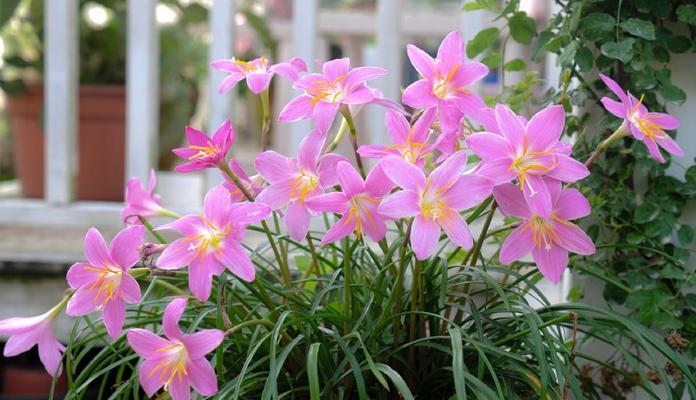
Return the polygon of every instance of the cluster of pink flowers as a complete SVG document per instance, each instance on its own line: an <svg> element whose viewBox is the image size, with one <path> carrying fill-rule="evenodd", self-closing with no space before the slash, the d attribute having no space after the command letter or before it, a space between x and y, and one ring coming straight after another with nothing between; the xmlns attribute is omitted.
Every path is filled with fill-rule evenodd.
<svg viewBox="0 0 696 400"><path fill-rule="evenodd" d="M202 303L210 298L213 279L227 269L242 281L254 281L256 269L242 243L247 227L263 221L273 213L283 217L289 237L301 242L309 232L312 217L324 212L339 214L340 218L322 237L323 246L354 234L359 239L384 240L391 222L401 220L407 225L411 251L419 261L434 255L443 231L452 244L471 250L475 240L462 214L492 196L503 214L521 220L503 244L498 258L504 265L531 255L541 273L553 282L558 282L568 263L568 252L589 255L596 250L591 240L573 221L591 213L588 201L577 189L563 189L563 184L574 183L590 174L586 166L571 157L571 146L560 142L565 120L564 109L556 104L543 109L527 120L503 104L489 109L470 87L489 73L484 65L464 59L464 42L458 32L447 34L434 58L412 44L407 47L409 59L422 78L404 90L402 102L414 109L411 119L366 83L388 72L376 67L351 68L347 58L325 62L321 73L304 74L306 66L299 58L271 66L265 58L245 62L234 59L213 62L215 68L230 74L219 87L223 93L245 78L250 89L257 94L267 90L275 73L292 81L301 94L284 107L278 118L280 122L312 118L316 127L300 143L296 159L268 150L255 157L256 176L249 177L237 160L227 158L236 132L227 120L210 136L189 126L185 130L189 145L173 152L186 161L175 169L182 173L217 167L227 181L206 193L202 214L179 216L161 206L160 197L153 193L156 176L152 173L146 190L137 177L127 182L122 220L127 226L107 245L99 230L89 229L84 246L86 261L73 264L66 277L73 291L64 298L69 316L80 316L101 310L106 331L114 339L121 335L127 305L141 302L141 290L130 270L143 258L158 254L155 266L166 271L187 268L189 290ZM215 349L225 336L220 330L206 330L184 335L177 324L186 307L186 299L177 298L166 307L162 324L166 339L140 328L127 331L128 344L144 359L140 366L140 384L150 397L162 387L176 400L191 398L191 388L205 396L217 392L217 378L205 355ZM386 128L394 143L390 145L362 145L354 156L376 159L370 172L358 171L346 157L326 151L328 134L339 112L350 113L350 106L375 104L387 107ZM652 113L607 77L601 76L622 102L604 98L602 102L612 114L622 117L634 136L645 143L653 156L662 161L657 145L676 155L681 151L663 129L676 129L679 120L666 114ZM18 354L38 344L41 359L50 374L60 373L61 345L53 336L51 322L65 304L40 316L0 321L0 333L12 335L5 348L6 357ZM176 231L179 236L167 245L150 246L154 251L144 252L146 227L140 223L163 216L176 219L154 229ZM469 124L469 120L480 122L483 130ZM472 153L481 161L470 162Z"/></svg>

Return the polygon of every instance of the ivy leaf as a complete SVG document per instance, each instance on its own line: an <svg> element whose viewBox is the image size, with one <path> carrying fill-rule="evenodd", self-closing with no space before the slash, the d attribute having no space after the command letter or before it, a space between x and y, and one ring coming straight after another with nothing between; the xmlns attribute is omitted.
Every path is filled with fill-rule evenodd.
<svg viewBox="0 0 696 400"><path fill-rule="evenodd" d="M679 20L687 23L692 25L696 25L696 5L692 4L685 4L679 6L676 11L677 16Z"/></svg>
<svg viewBox="0 0 696 400"><path fill-rule="evenodd" d="M532 39L536 34L536 22L524 12L516 12L508 21L509 24L510 34L514 40L522 44L530 44Z"/></svg>
<svg viewBox="0 0 696 400"><path fill-rule="evenodd" d="M663 312L659 312L654 315L652 323L661 329L667 330L674 329L679 329L683 327L683 323L672 315Z"/></svg>
<svg viewBox="0 0 696 400"><path fill-rule="evenodd" d="M516 58L512 60L505 63L504 68L505 71L520 71L525 69L526 68L526 64L523 60L519 58Z"/></svg>
<svg viewBox="0 0 696 400"><path fill-rule="evenodd" d="M633 57L633 44L635 43L635 39L629 38L630 39L625 39L619 42L610 42L604 43L601 47L601 51L605 56L622 61L624 63L628 63Z"/></svg>
<svg viewBox="0 0 696 400"><path fill-rule="evenodd" d="M678 239L681 244L685 246L688 245L693 242L694 238L694 229L690 226L685 224L680 227L680 228L677 233Z"/></svg>
<svg viewBox="0 0 696 400"><path fill-rule="evenodd" d="M655 40L655 27L652 22L645 20L637 18L630 18L620 24L620 27L625 31L632 35L648 40Z"/></svg>
<svg viewBox="0 0 696 400"><path fill-rule="evenodd" d="M673 102L678 104L682 104L686 99L686 93L680 88L670 83L666 83L668 84L663 84L660 88L660 93L665 100Z"/></svg>
<svg viewBox="0 0 696 400"><path fill-rule="evenodd" d="M595 12L588 15L580 21L579 31L582 36L589 41L596 41L604 38L611 37L616 23L615 18L611 15L599 12Z"/></svg>
<svg viewBox="0 0 696 400"><path fill-rule="evenodd" d="M575 57L575 61L581 71L586 72L591 70L594 62L594 58L592 53L587 47L581 47L576 53Z"/></svg>
<svg viewBox="0 0 696 400"><path fill-rule="evenodd" d="M574 41L567 46L557 58L557 64L564 67L569 67L571 63L574 59L577 51L581 45L576 41Z"/></svg>
<svg viewBox="0 0 696 400"><path fill-rule="evenodd" d="M467 43L466 50L468 58L473 58L477 56L490 47L496 42L499 36L500 31L498 28L492 27L493 28L488 28L481 31L471 40Z"/></svg>
<svg viewBox="0 0 696 400"><path fill-rule="evenodd" d="M483 9L493 9L496 4L496 0L477 0L472 2L466 3L462 6L463 11L473 11Z"/></svg>
<svg viewBox="0 0 696 400"><path fill-rule="evenodd" d="M499 52L495 51L492 51L480 61L490 69L498 68L501 65L502 61L502 56Z"/></svg>
<svg viewBox="0 0 696 400"><path fill-rule="evenodd" d="M644 224L648 222L652 221L660 214L660 209L652 202L645 202L637 207L634 212L634 222L640 224Z"/></svg>

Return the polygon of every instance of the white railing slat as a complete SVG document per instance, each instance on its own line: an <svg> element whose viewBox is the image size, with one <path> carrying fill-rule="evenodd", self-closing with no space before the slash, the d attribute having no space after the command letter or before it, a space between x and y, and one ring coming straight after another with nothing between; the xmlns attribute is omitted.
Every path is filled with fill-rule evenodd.
<svg viewBox="0 0 696 400"><path fill-rule="evenodd" d="M78 25L79 27L77 0L54 0L45 2L45 80L45 151L45 175L44 179L45 197L48 202L58 204L68 203L73 199L75 176L77 165L76 138L77 124L78 45Z"/></svg>
<svg viewBox="0 0 696 400"><path fill-rule="evenodd" d="M159 105L159 31L155 14L156 0L127 0L127 69L126 73L127 93L126 171L126 179L134 175L143 179L148 178L149 171L155 164L158 139Z"/></svg>
<svg viewBox="0 0 696 400"><path fill-rule="evenodd" d="M292 38L294 55L301 58L307 63L308 71L312 71L316 69L315 62L315 58L317 54L318 31L317 26L317 20L319 5L319 0L294 0L293 5ZM296 150L303 137L312 129L312 125L310 121L300 121L292 124L290 128L290 141L288 151L291 154Z"/></svg>

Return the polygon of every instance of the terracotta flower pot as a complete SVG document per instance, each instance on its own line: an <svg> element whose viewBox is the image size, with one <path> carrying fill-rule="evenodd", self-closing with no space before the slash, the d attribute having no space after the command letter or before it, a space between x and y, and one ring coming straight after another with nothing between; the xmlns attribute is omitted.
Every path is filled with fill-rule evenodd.
<svg viewBox="0 0 696 400"><path fill-rule="evenodd" d="M3 394L10 396L46 396L47 399L50 393L53 379L44 369L10 366L4 368L3 379ZM55 394L60 395L67 393L67 381L63 373L58 379L55 390Z"/></svg>
<svg viewBox="0 0 696 400"><path fill-rule="evenodd" d="M81 85L79 89L79 108L77 200L122 200L124 179L125 147L125 87L114 85ZM8 97L7 105L14 145L13 150L16 174L22 182L23 196L33 198L43 198L44 154L44 143L43 126L44 122L43 101L43 86L33 85L20 95Z"/></svg>

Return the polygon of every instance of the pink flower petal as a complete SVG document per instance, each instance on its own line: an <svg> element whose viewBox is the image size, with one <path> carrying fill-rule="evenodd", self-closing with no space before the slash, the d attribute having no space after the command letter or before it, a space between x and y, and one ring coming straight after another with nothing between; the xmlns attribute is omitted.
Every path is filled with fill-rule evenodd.
<svg viewBox="0 0 696 400"><path fill-rule="evenodd" d="M655 112L649 112L646 116L647 119L661 127L666 130L672 130L677 129L680 125L680 121L678 118L668 114Z"/></svg>
<svg viewBox="0 0 696 400"><path fill-rule="evenodd" d="M525 143L525 136L526 138L525 128L523 124L510 108L502 104L498 104L495 109L496 119L502 134L506 137L513 147L518 149L523 147Z"/></svg>
<svg viewBox="0 0 696 400"><path fill-rule="evenodd" d="M265 72L263 73L252 73L247 76L247 84L249 88L253 93L258 94L265 90L269 87L272 76L270 73Z"/></svg>
<svg viewBox="0 0 696 400"><path fill-rule="evenodd" d="M256 156L255 163L255 168L261 176L270 183L291 179L296 175L298 168L298 163L297 161L284 156L274 151L266 151Z"/></svg>
<svg viewBox="0 0 696 400"><path fill-rule="evenodd" d="M276 73L281 76L292 81L298 80L300 72L305 72L307 69L306 65L302 59L296 57L287 61L276 64L269 67L269 71Z"/></svg>
<svg viewBox="0 0 696 400"><path fill-rule="evenodd" d="M211 396L218 392L217 378L214 370L210 363L205 359L196 359L191 361L187 366L190 383L194 390L203 396Z"/></svg>
<svg viewBox="0 0 696 400"><path fill-rule="evenodd" d="M361 145L358 150L361 157L366 158L376 159L380 159L388 155L398 155L399 153L395 150L391 149L387 146L383 145Z"/></svg>
<svg viewBox="0 0 696 400"><path fill-rule="evenodd" d="M289 235L293 240L300 241L304 239L309 229L310 215L302 202L291 202L288 206L285 218L286 226Z"/></svg>
<svg viewBox="0 0 696 400"><path fill-rule="evenodd" d="M215 226L220 227L224 226L229 223L231 202L231 198L228 191L223 186L217 186L208 191L204 199L204 213L207 220Z"/></svg>
<svg viewBox="0 0 696 400"><path fill-rule="evenodd" d="M448 187L454 184L460 177L467 168L467 152L462 150L455 153L448 157L445 161L432 171L429 178L430 188L436 190Z"/></svg>
<svg viewBox="0 0 696 400"><path fill-rule="evenodd" d="M457 31L453 31L447 34L439 46L436 57L439 62L440 71L445 73L449 71L457 65L463 63L465 59L464 56L464 43L461 34Z"/></svg>
<svg viewBox="0 0 696 400"><path fill-rule="evenodd" d="M14 317L3 320L0 321L0 334L6 335L10 335L35 331L38 325L46 321L48 314L42 314L42 315L30 317Z"/></svg>
<svg viewBox="0 0 696 400"><path fill-rule="evenodd" d="M392 182L386 174L381 164L377 164L369 173L365 181L365 190L370 197L381 198L392 190L393 186Z"/></svg>
<svg viewBox="0 0 696 400"><path fill-rule="evenodd" d="M350 235L354 231L356 227L356 221L355 217L350 217L346 215L328 229L322 239L321 244L323 246L327 244L332 243Z"/></svg>
<svg viewBox="0 0 696 400"><path fill-rule="evenodd" d="M457 211L468 209L480 203L485 199L492 194L493 188L493 182L486 178L481 176L470 174L460 176L458 180L445 192L443 198L450 207Z"/></svg>
<svg viewBox="0 0 696 400"><path fill-rule="evenodd" d="M600 72L599 77L613 93L617 95L621 102L628 105L628 99L624 90L613 80Z"/></svg>
<svg viewBox="0 0 696 400"><path fill-rule="evenodd" d="M470 249L473 245L473 238L466 223L462 218L462 217L455 213L448 218L440 221L440 225L445 232L452 243L465 249Z"/></svg>
<svg viewBox="0 0 696 400"><path fill-rule="evenodd" d="M179 297L170 302L165 309L162 322L163 330L166 336L170 339L181 339L182 333L178 325L180 319L184 312L187 305L187 298Z"/></svg>
<svg viewBox="0 0 696 400"><path fill-rule="evenodd" d="M438 104L437 99L432 92L432 83L426 80L418 80L407 87L402 94L402 100L404 104L414 108L427 108L432 107Z"/></svg>
<svg viewBox="0 0 696 400"><path fill-rule="evenodd" d="M191 249L192 242L186 238L178 239L168 245L157 260L156 265L159 268L167 270L178 269L182 268L191 263L191 262L195 256L195 249Z"/></svg>
<svg viewBox="0 0 696 400"><path fill-rule="evenodd" d="M78 288L68 302L66 310L66 314L70 316L80 316L88 314L97 309L96 297L96 293L87 286L83 286Z"/></svg>
<svg viewBox="0 0 696 400"><path fill-rule="evenodd" d="M160 226L155 229L158 230L172 229L178 232L183 235L188 236L195 236L198 232L200 228L204 227L204 223L199 216L195 215L187 215L175 221Z"/></svg>
<svg viewBox="0 0 696 400"><path fill-rule="evenodd" d="M144 242L145 228L141 225L132 225L120 231L113 239L110 246L110 256L122 269L127 270L138 262L140 258L140 248Z"/></svg>
<svg viewBox="0 0 696 400"><path fill-rule="evenodd" d="M332 82L344 77L349 71L350 65L350 60L346 57L347 58L336 59L325 62L322 67L322 71L328 80Z"/></svg>
<svg viewBox="0 0 696 400"><path fill-rule="evenodd" d="M236 276L245 281L250 282L254 280L256 271L250 258L243 246L238 242L234 240L225 240L222 244L219 252L214 253L217 260Z"/></svg>
<svg viewBox="0 0 696 400"><path fill-rule="evenodd" d="M591 213L591 208L587 199L576 189L567 189L562 191L554 207L554 212L557 217L563 220L569 221L584 217Z"/></svg>
<svg viewBox="0 0 696 400"><path fill-rule="evenodd" d="M192 334L182 336L180 340L185 346L189 356L193 360L201 359L218 347L224 338L224 334L221 330L215 329L204 329Z"/></svg>
<svg viewBox="0 0 696 400"><path fill-rule="evenodd" d="M342 214L347 212L349 207L349 199L344 192L333 192L312 197L312 198L305 201L305 206L314 212L330 212Z"/></svg>
<svg viewBox="0 0 696 400"><path fill-rule="evenodd" d="M345 79L343 81L343 85L349 88L355 85L361 84L385 75L389 72L386 69L378 67L366 66L364 67L357 67L347 72Z"/></svg>
<svg viewBox="0 0 696 400"><path fill-rule="evenodd" d="M290 101L281 111L278 117L278 121L283 122L289 122L311 118L314 107L311 96L301 95Z"/></svg>
<svg viewBox="0 0 696 400"><path fill-rule="evenodd" d="M493 193L494 198L500 209L505 215L526 219L530 219L532 215L521 191L516 185L510 184L504 184L494 188Z"/></svg>
<svg viewBox="0 0 696 400"><path fill-rule="evenodd" d="M217 145L221 148L221 153L220 157L224 159L225 156L231 145L234 141L235 137L235 131L229 119L225 119L217 129L215 133L212 138L213 143Z"/></svg>
<svg viewBox="0 0 696 400"><path fill-rule="evenodd" d="M543 151L549 149L558 142L563 131L565 120L565 111L561 105L554 105L543 109L538 112L531 118L527 124L526 129L528 140L528 144L530 151Z"/></svg>
<svg viewBox="0 0 696 400"><path fill-rule="evenodd" d="M453 78L453 83L459 87L465 87L477 82L484 78L489 72L489 68L481 63L472 61L462 64L457 70ZM481 102L482 106L486 107L482 100Z"/></svg>
<svg viewBox="0 0 696 400"><path fill-rule="evenodd" d="M194 296L201 301L207 300L210 296L212 285L212 275L218 275L223 268L212 253L208 253L204 255L193 259L189 266L188 273L189 271L188 279L189 289ZM167 337L174 338L168 334L167 334Z"/></svg>
<svg viewBox="0 0 696 400"><path fill-rule="evenodd" d="M486 107L485 103L481 97L474 93L466 92L455 92L449 100L456 106L460 113L475 118L479 114L481 109ZM460 115L460 118L464 115Z"/></svg>
<svg viewBox="0 0 696 400"><path fill-rule="evenodd" d="M556 154L556 167L551 170L548 176L568 183L573 183L586 177L590 174L588 169L585 165L574 159L568 156L560 154Z"/></svg>
<svg viewBox="0 0 696 400"><path fill-rule="evenodd" d="M127 339L130 346L136 353L145 358L150 359L156 359L162 357L163 353L159 349L169 346L171 343L165 339L145 329L133 328L128 330L127 335Z"/></svg>
<svg viewBox="0 0 696 400"><path fill-rule="evenodd" d="M77 288L84 285L90 284L99 278L101 274L100 274L85 267L92 268L91 264L85 263L76 263L71 266L66 275L67 281L71 288Z"/></svg>
<svg viewBox="0 0 696 400"><path fill-rule="evenodd" d="M47 329L39 336L38 345L39 357L47 372L52 376L58 376L62 373L61 361L64 348L62 344L61 344L55 339L51 330Z"/></svg>
<svg viewBox="0 0 696 400"><path fill-rule="evenodd" d="M438 243L441 229L437 222L432 219L427 219L419 215L415 217L412 225L410 242L417 259L422 260L426 259L433 254Z"/></svg>
<svg viewBox="0 0 696 400"><path fill-rule="evenodd" d="M410 190L418 192L424 189L426 184L426 180L424 175L420 168L407 162L401 158L392 156L383 159L380 163L386 174L396 185L404 189Z"/></svg>
<svg viewBox="0 0 696 400"><path fill-rule="evenodd" d="M499 259L502 264L509 264L524 257L536 246L532 235L532 231L528 223L524 223L513 230L509 236L505 240L501 248Z"/></svg>
<svg viewBox="0 0 696 400"><path fill-rule="evenodd" d="M315 104L313 112L313 118L314 118L317 130L323 135L327 132L333 123L335 119L339 109L341 103L332 103L324 101L320 101Z"/></svg>
<svg viewBox="0 0 696 400"><path fill-rule="evenodd" d="M535 247L532 251L532 255L541 273L553 283L558 283L568 263L568 252L564 249L558 246L553 245L548 249L541 247Z"/></svg>
<svg viewBox="0 0 696 400"><path fill-rule="evenodd" d="M395 144L403 144L406 140L411 130L411 127L405 117L400 113L394 110L386 110L385 123L388 133Z"/></svg>
<svg viewBox="0 0 696 400"><path fill-rule="evenodd" d="M140 364L139 369L138 376L140 384L148 397L152 397L165 383L165 376L162 376L159 372L152 373L160 362L160 360L155 359L153 360L145 360Z"/></svg>
<svg viewBox="0 0 696 400"><path fill-rule="evenodd" d="M239 64L234 61L236 60L215 60L209 64L216 70L226 72L239 72L240 70Z"/></svg>
<svg viewBox="0 0 696 400"><path fill-rule="evenodd" d="M659 150L659 148L655 142L646 137L642 141L646 146L651 156L660 163L665 163L666 160Z"/></svg>
<svg viewBox="0 0 696 400"><path fill-rule="evenodd" d="M566 221L553 220L552 225L555 231L558 235L557 241L560 246L571 252L583 255L590 255L595 253L595 247L591 239L581 228L574 224Z"/></svg>
<svg viewBox="0 0 696 400"><path fill-rule="evenodd" d="M188 141L191 145L202 146L209 146L210 142L211 142L211 138L201 131L191 126L185 126L185 133ZM189 150L192 150L194 155L196 151L192 149Z"/></svg>
<svg viewBox="0 0 696 400"><path fill-rule="evenodd" d="M248 202L232 204L230 208L229 221L232 221L239 226L245 226L257 223L265 219L270 215L271 211L270 207L265 204Z"/></svg>
<svg viewBox="0 0 696 400"><path fill-rule="evenodd" d="M317 130L314 130L302 139L298 147L298 163L300 167L309 172L316 172L319 158L324 143L325 137L324 133Z"/></svg>
<svg viewBox="0 0 696 400"><path fill-rule="evenodd" d="M31 349L37 343L40 332L36 331L32 331L14 335L10 337L7 341L4 346L3 355L5 357L12 357L18 355L27 351Z"/></svg>
<svg viewBox="0 0 696 400"><path fill-rule="evenodd" d="M342 161L349 162L346 158L340 155L332 153L330 153L321 157L318 164L317 173L319 177L320 185L324 188L329 188L338 184L338 179L336 165Z"/></svg>
<svg viewBox="0 0 696 400"><path fill-rule="evenodd" d="M84 243L84 250L87 260L93 265L99 265L103 264L114 265L114 263L110 256L108 248L102 235L96 228L92 227L87 232Z"/></svg>
<svg viewBox="0 0 696 400"><path fill-rule="evenodd" d="M123 299L128 303L132 304L140 302L141 298L141 294L140 287L137 281L131 275L127 274L123 274L120 285L120 293Z"/></svg>
<svg viewBox="0 0 696 400"><path fill-rule="evenodd" d="M407 53L410 61L418 73L422 76L427 79L431 79L435 72L435 60L429 55L424 51L412 44L407 44Z"/></svg>
<svg viewBox="0 0 696 400"><path fill-rule="evenodd" d="M552 202L550 193L543 178L535 175L527 175L523 190L524 195L527 202L528 203L533 214L540 216L543 218L549 218L552 210Z"/></svg>
<svg viewBox="0 0 696 400"><path fill-rule="evenodd" d="M679 157L683 157L685 154L682 148L669 136L665 136L665 137L657 142L657 144L668 152Z"/></svg>
<svg viewBox="0 0 696 400"><path fill-rule="evenodd" d="M263 189L256 198L256 202L268 205L271 209L276 210L285 207L290 200L290 191L294 183L293 178L285 181L280 181L272 184Z"/></svg>
<svg viewBox="0 0 696 400"><path fill-rule="evenodd" d="M625 118L627 115L629 110L627 110L625 105L622 103L614 100L608 97L603 97L600 101L608 112L619 118Z"/></svg>
<svg viewBox="0 0 696 400"><path fill-rule="evenodd" d="M103 319L108 335L115 339L119 336L125 320L125 303L120 299L113 299L105 303L103 310Z"/></svg>
<svg viewBox="0 0 696 400"><path fill-rule="evenodd" d="M490 161L507 158L511 160L511 156L514 152L508 140L504 137L494 133L483 132L479 133L474 133L466 138L466 144L471 150L483 160Z"/></svg>
<svg viewBox="0 0 696 400"><path fill-rule="evenodd" d="M437 111L435 108L431 108L424 111L421 115L417 120L413 126L411 140L416 143L425 143L427 140L430 133L430 129L437 115ZM403 120L406 121L405 117L402 116Z"/></svg>
<svg viewBox="0 0 696 400"><path fill-rule="evenodd" d="M168 391L172 399L173 400L190 400L191 397L189 376L182 375L180 379L177 375L177 377L171 381L168 387Z"/></svg>
<svg viewBox="0 0 696 400"><path fill-rule="evenodd" d="M387 230L385 220L383 216L377 212L377 207L372 208L374 209L369 210L370 216L363 219L362 223L362 227L366 235L372 240L376 242L384 238Z"/></svg>
<svg viewBox="0 0 696 400"><path fill-rule="evenodd" d="M355 105L359 105L369 103L373 101L376 97L375 90L372 89L365 84L361 84L354 87L347 93L344 96L341 100L341 104Z"/></svg>
<svg viewBox="0 0 696 400"><path fill-rule="evenodd" d="M228 91L236 86L240 81L244 79L244 75L240 73L235 73L231 73L223 79L218 88L218 93L223 93Z"/></svg>
<svg viewBox="0 0 696 400"><path fill-rule="evenodd" d="M418 215L421 211L420 202L420 198L418 194L412 191L406 190L402 190L388 196L383 199L380 204L378 210L379 213L389 218L396 219Z"/></svg>
<svg viewBox="0 0 696 400"><path fill-rule="evenodd" d="M337 164L337 174L341 188L347 197L352 197L365 191L365 184L360 175L350 163L344 161Z"/></svg>
<svg viewBox="0 0 696 400"><path fill-rule="evenodd" d="M477 174L489 179L497 186L509 182L518 176L511 168L512 160L511 158L505 157L506 158L501 158L490 161L481 162L477 170Z"/></svg>

